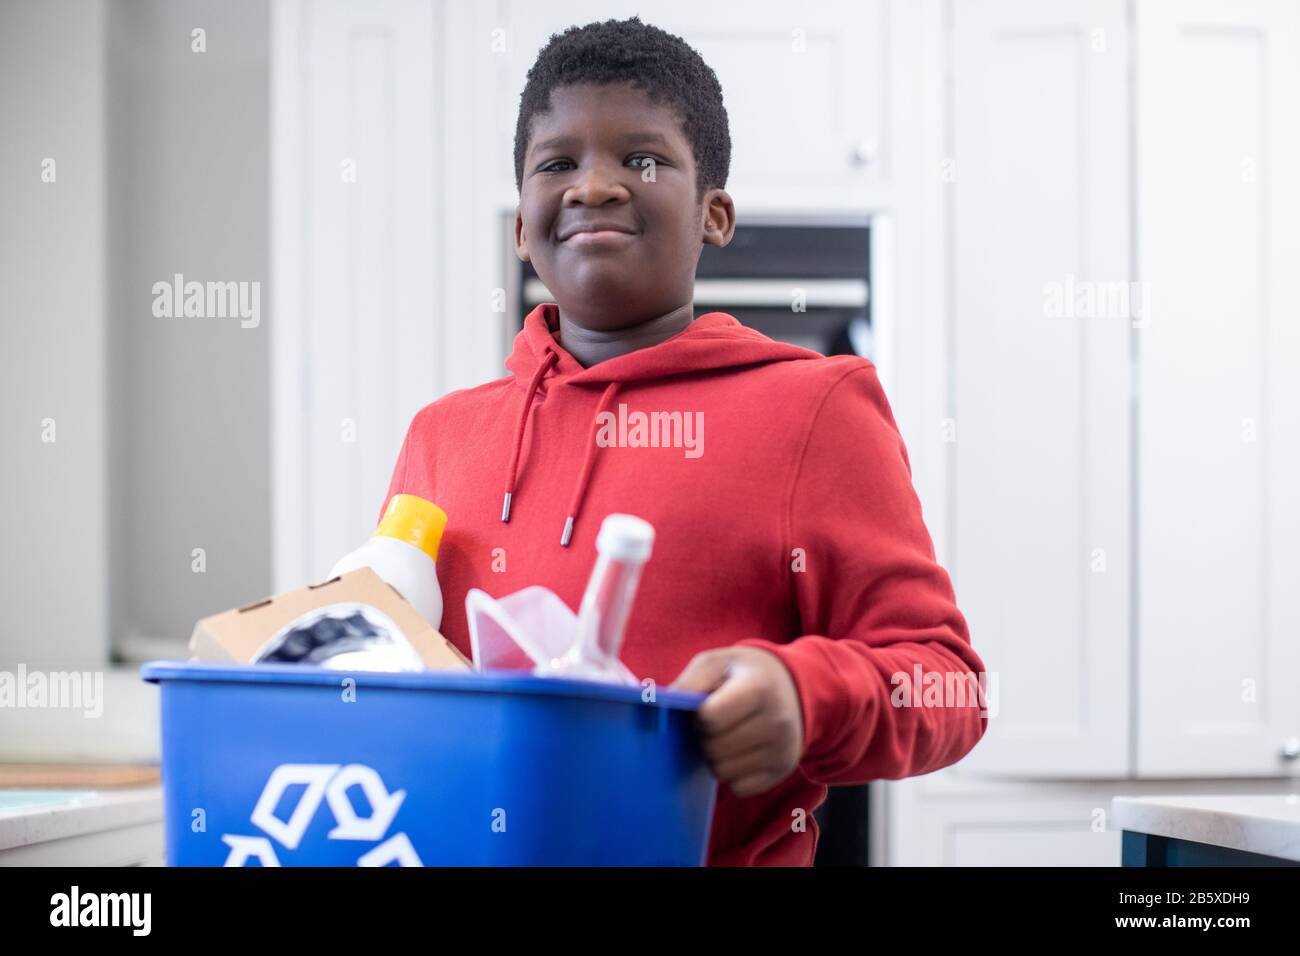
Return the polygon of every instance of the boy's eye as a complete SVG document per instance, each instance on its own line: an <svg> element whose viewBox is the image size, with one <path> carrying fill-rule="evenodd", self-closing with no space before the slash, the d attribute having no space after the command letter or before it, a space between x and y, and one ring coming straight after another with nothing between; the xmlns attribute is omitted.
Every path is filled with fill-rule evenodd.
<svg viewBox="0 0 1300 956"><path fill-rule="evenodd" d="M627 158L626 163L634 164L634 168L644 168L648 165L660 166L667 164L662 160L649 154L636 154ZM539 167L539 172L547 173L564 171L574 166L573 161L566 159L558 159L549 162Z"/></svg>

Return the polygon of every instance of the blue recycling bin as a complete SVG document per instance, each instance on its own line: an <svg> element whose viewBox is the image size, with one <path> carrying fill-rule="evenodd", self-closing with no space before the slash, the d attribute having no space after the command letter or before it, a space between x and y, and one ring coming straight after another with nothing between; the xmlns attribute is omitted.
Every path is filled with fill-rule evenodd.
<svg viewBox="0 0 1300 956"><path fill-rule="evenodd" d="M706 855L717 785L695 740L694 717L704 695L659 689L648 702L640 689L508 672L346 672L293 664L234 665L203 663L154 662L143 666L142 677L161 686L162 760L167 862L178 866L263 865L443 865L470 866L703 865Z"/></svg>

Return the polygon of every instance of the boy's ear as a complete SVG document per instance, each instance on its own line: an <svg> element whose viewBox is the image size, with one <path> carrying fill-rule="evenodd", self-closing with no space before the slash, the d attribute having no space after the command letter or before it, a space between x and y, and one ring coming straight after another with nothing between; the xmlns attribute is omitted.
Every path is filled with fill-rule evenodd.
<svg viewBox="0 0 1300 956"><path fill-rule="evenodd" d="M519 259L524 262L529 262L529 257L526 239L524 234L521 210L517 205L516 211L514 228L515 248L516 254Z"/></svg>
<svg viewBox="0 0 1300 956"><path fill-rule="evenodd" d="M718 188L707 190L701 202L704 211L702 243L725 248L732 239L734 234L736 219L733 200L725 190Z"/></svg>

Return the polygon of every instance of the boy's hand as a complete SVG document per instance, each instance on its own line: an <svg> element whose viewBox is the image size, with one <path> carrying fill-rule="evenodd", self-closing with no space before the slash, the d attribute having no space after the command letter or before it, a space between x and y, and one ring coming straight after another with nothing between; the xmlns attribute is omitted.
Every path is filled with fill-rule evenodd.
<svg viewBox="0 0 1300 956"><path fill-rule="evenodd" d="M709 695L698 711L702 747L715 775L741 798L768 791L793 773L802 757L803 727L800 698L794 681L780 659L772 653L753 647L728 647L697 653L671 686L677 689L705 692Z"/></svg>

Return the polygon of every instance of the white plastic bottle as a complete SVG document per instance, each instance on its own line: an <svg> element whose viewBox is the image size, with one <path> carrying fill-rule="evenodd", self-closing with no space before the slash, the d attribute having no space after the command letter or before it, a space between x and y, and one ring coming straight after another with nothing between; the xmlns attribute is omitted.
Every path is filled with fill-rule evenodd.
<svg viewBox="0 0 1300 956"><path fill-rule="evenodd" d="M332 577L367 566L394 588L436 629L440 628L443 609L443 600L436 572L436 559L447 520L445 512L436 505L415 495L400 494L393 496L377 529L364 545L340 559L329 573Z"/></svg>

